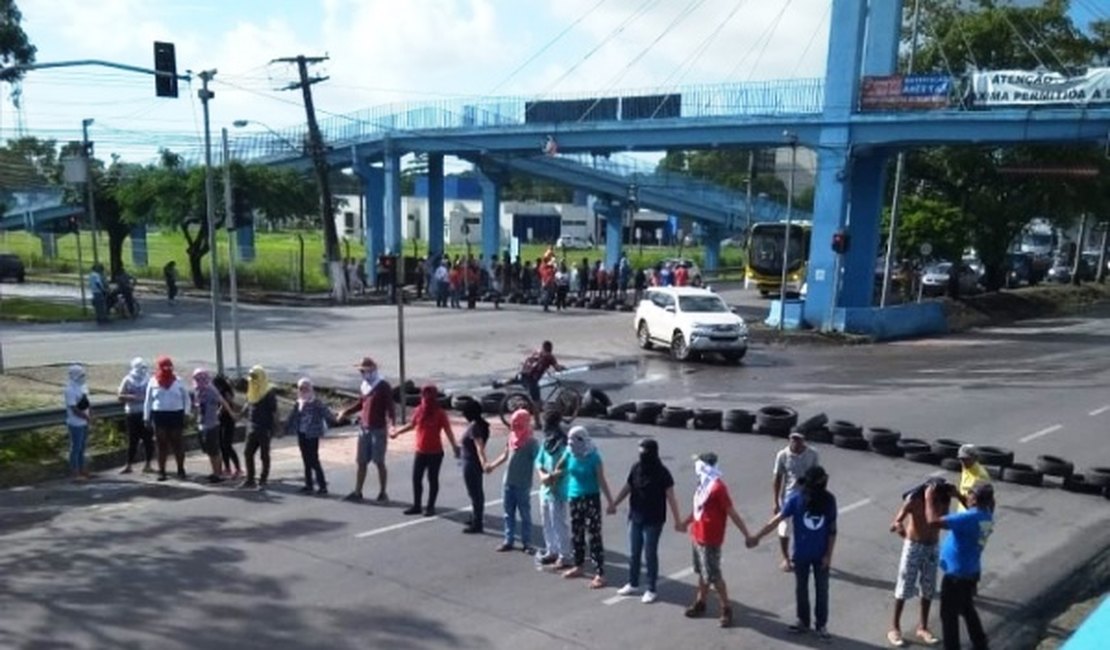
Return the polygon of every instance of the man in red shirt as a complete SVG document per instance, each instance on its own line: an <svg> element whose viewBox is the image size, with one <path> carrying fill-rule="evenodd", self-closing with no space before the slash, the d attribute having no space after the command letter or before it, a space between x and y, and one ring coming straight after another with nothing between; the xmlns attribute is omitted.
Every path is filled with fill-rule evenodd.
<svg viewBox="0 0 1110 650"><path fill-rule="evenodd" d="M693 566L698 578L696 599L685 611L686 616L692 618L699 617L705 613L709 586L713 587L717 594L720 606L720 627L729 627L732 622L732 611L726 585L720 570L721 549L725 536L728 520L732 521L745 537L746 545L752 547L752 537L744 522L733 506L728 490L717 467L718 458L715 453L708 452L696 456L695 468L699 481L693 504L693 513L682 523L677 525L679 529L689 528L693 544Z"/></svg>
<svg viewBox="0 0 1110 650"><path fill-rule="evenodd" d="M689 278L689 273L688 268L681 264L677 264L674 273L675 285L679 287L687 286Z"/></svg>
<svg viewBox="0 0 1110 650"><path fill-rule="evenodd" d="M357 502L363 499L362 492L366 477L368 463L373 462L377 469L380 489L376 501L383 503L389 501L386 490L387 480L387 472L385 464L385 454L388 440L387 423L395 426L395 413L391 386L380 375L375 362L369 357L364 357L358 367L362 377L359 400L340 413L340 419L346 418L358 410L360 414L359 421L360 429L356 457L357 469L355 490L344 499Z"/></svg>

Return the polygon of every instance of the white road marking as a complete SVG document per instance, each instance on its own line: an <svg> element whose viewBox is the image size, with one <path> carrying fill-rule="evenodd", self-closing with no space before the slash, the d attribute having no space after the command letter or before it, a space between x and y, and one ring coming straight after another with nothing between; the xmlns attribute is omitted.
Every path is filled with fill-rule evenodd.
<svg viewBox="0 0 1110 650"><path fill-rule="evenodd" d="M865 498L839 509L838 514L842 515L872 503L872 498ZM679 581L694 574L694 570L691 566L666 576L663 578L672 581ZM601 601L605 605L612 605L628 599L635 598L635 596L613 596Z"/></svg>
<svg viewBox="0 0 1110 650"><path fill-rule="evenodd" d="M1062 424L1056 424L1026 436L1019 440L1020 443L1026 443L1036 439L1053 433L1063 428Z"/></svg>
<svg viewBox="0 0 1110 650"><path fill-rule="evenodd" d="M1110 405L1106 405L1089 412L1089 416L1097 416L1102 414L1110 410Z"/></svg>
<svg viewBox="0 0 1110 650"><path fill-rule="evenodd" d="M939 477L945 475L948 471L949 470L940 469L929 474L930 477Z"/></svg>
<svg viewBox="0 0 1110 650"><path fill-rule="evenodd" d="M472 511L472 507L467 507L448 511L444 513L431 517L422 517L375 529L359 533L353 536L360 539L367 538L422 524L430 523L439 520L446 519L452 515L466 513ZM501 499L484 502L486 508L499 505L504 501ZM531 496L535 496L539 494L538 490L531 492Z"/></svg>

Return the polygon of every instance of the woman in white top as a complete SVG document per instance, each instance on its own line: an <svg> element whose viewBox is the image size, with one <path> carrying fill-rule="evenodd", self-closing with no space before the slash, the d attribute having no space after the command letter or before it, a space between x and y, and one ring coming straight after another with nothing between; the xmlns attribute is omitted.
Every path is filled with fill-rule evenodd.
<svg viewBox="0 0 1110 650"><path fill-rule="evenodd" d="M152 432L144 421L144 405L150 374L149 366L142 357L136 357L131 360L129 373L122 379L118 391L118 400L123 403L126 416L125 420L128 437L128 452L126 466L121 473L128 474L132 472L132 466L137 460L139 444L142 443L145 461L143 473L153 473L152 465L154 448Z"/></svg>
<svg viewBox="0 0 1110 650"><path fill-rule="evenodd" d="M85 467L85 450L91 422L85 368L79 364L72 364L68 370L68 382L64 390L64 401L66 408L65 421L70 439L69 466L74 479L87 479L91 476Z"/></svg>
<svg viewBox="0 0 1110 650"><path fill-rule="evenodd" d="M186 414L191 410L191 401L187 389L175 374L172 360L167 356L161 356L156 359L156 370L153 378L149 381L144 404L144 421L149 425L153 425L158 448L159 481L167 481L166 462L169 451L173 450L177 467L177 475L179 479L185 479L183 433Z"/></svg>

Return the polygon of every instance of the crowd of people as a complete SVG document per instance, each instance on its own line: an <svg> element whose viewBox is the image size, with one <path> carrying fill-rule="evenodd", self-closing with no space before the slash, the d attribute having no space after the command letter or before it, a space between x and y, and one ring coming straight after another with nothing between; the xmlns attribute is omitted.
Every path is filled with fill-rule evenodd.
<svg viewBox="0 0 1110 650"><path fill-rule="evenodd" d="M780 569L795 575L796 620L787 631L827 639L830 614L829 574L837 538L837 500L828 487L829 475L801 433L792 433L773 463L772 516L761 528L751 529L735 508L716 453L704 451L693 459L696 488L690 508L684 513L674 493L675 479L661 459L659 442L647 437L638 442L639 456L613 495L602 456L586 426L563 427L561 412L543 409L539 434L534 431L535 412L523 409L513 412L503 449L491 451L491 428L476 400L462 403L465 430L457 438L434 385L425 385L410 424L397 427L392 389L369 356L355 364L361 379L358 399L336 413L316 395L308 377L296 382L296 403L283 425L279 423L277 393L260 365L249 369L244 404L240 405L230 382L199 367L191 373L191 387L179 377L170 357L159 356L152 369L141 357L133 359L119 386L118 398L124 404L129 445L124 473L132 472L142 448L143 471L168 481L167 462L172 452L177 479L186 479L183 434L187 415L195 413L201 449L208 458L211 484L242 477L239 488L266 489L270 471L270 443L277 429L296 435L304 467L303 493L328 494L328 484L319 457L319 444L326 431L357 414L356 480L345 501L361 501L370 463L378 470L377 502L388 502L386 452L389 440L413 432L412 505L403 514L435 516L445 441L459 462L471 508L463 533L484 533L484 477L502 467L503 534L497 552L519 549L534 556L537 568L556 571L568 579L588 575L591 590L607 586L602 519L628 500L629 581L617 590L619 596L641 595L643 604L656 602L659 573L658 546L669 515L676 530L689 534L697 591L684 615L694 618L706 615L710 590L716 593L719 626L733 625L733 611L721 565L722 549L730 522L740 531L749 549L775 531L779 539ZM894 617L886 639L894 648L906 645L900 621L906 601L920 596L920 613L913 637L925 646L941 643L929 628L930 603L937 595L937 568L943 573L939 591L943 647L960 648L959 619L964 619L973 648L989 647L973 601L981 572L981 554L991 531L995 493L974 446L965 444L957 453L963 468L958 485L934 477L907 491L889 529L904 539L894 594ZM71 445L69 462L76 480L86 480L85 449L91 418L85 368L71 365L64 397ZM245 478L233 443L236 421L246 420ZM533 539L532 488L538 481L542 544ZM535 353L549 367L557 365L549 341ZM255 472L255 454L261 455L261 473ZM809 604L811 575L815 602Z"/></svg>

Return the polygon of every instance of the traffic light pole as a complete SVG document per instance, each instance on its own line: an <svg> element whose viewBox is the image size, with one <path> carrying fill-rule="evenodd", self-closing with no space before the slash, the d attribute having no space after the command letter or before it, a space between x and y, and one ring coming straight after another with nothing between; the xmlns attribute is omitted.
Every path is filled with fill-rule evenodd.
<svg viewBox="0 0 1110 650"><path fill-rule="evenodd" d="M92 170L92 154L88 134L88 127L93 123L93 119L87 118L82 120L83 142L83 150L86 168L86 179L87 209L90 219L90 224L92 236L92 249L94 265L99 264L97 227Z"/></svg>
<svg viewBox="0 0 1110 650"><path fill-rule="evenodd" d="M206 220L208 231L208 237L210 265L210 293L217 372L223 375L225 370L223 352L222 328L219 307L220 298L219 293L220 288L217 261L214 192L212 172L212 160L209 103L215 94L208 89L209 82L214 76L217 70L207 70L197 74L202 81L202 87L198 92L198 96L202 103L203 111L205 155L205 178Z"/></svg>
<svg viewBox="0 0 1110 650"><path fill-rule="evenodd" d="M222 149L224 170L225 202L225 218L227 222L229 253L229 277L231 308L231 321L233 332L233 339L235 362L235 376L239 379L242 375L240 335L238 320L237 271L237 225L234 218L233 194L230 167L231 162L229 152L228 132L227 128L223 128L221 133L222 137Z"/></svg>

